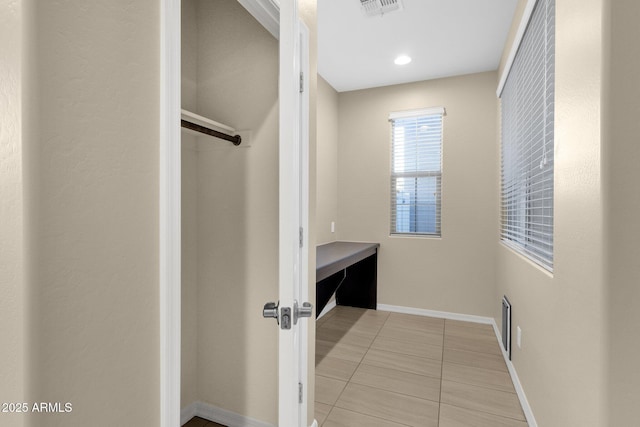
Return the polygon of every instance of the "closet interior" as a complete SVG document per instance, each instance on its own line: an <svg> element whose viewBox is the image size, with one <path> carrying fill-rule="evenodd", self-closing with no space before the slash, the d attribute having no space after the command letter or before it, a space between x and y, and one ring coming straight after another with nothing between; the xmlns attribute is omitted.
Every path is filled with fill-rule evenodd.
<svg viewBox="0 0 640 427"><path fill-rule="evenodd" d="M182 219L181 424L196 416L222 423L237 416L277 425L277 327L262 318L262 305L278 294L278 41L235 0L182 0L182 173Z"/></svg>

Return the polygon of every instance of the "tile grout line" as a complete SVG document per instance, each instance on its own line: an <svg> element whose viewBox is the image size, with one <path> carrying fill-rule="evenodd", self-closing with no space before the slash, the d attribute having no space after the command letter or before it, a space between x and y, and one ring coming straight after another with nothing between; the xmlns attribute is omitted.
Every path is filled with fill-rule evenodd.
<svg viewBox="0 0 640 427"><path fill-rule="evenodd" d="M382 420L393 422L402 425L407 425L397 421L384 418L377 416L343 408L337 405L348 385L354 384L375 389L390 391L370 385L356 383L352 382L353 377L358 370L363 366L369 366L376 367L363 362L366 356L372 348L374 343L381 335L382 331L388 323L391 317L389 312L368 345L364 354L357 363L356 367L345 383L345 385L338 396L335 402L331 405L322 425L328 420L335 408L352 412ZM438 417L436 421L438 427L441 421L443 384L445 342L447 335L447 319L444 319L442 333L442 344L440 366L440 386L438 404ZM512 416L493 412L478 408L469 408L455 404L447 403L450 406L465 410L476 411L504 419L521 422L526 421ZM447 380L456 383L504 393L515 394L511 391L502 389L481 384L471 383L458 380ZM504 372L500 370L475 366L465 363L453 362L448 362L449 363L470 368L475 368L491 372ZM472 354L477 354L492 355L493 353L463 349L455 349L459 351ZM424 377L435 378L432 376L412 372L413 374ZM417 398L422 400L434 402L433 400L425 399L408 394L407 396ZM322 326L332 323L329 317ZM400 352L388 351L390 353L404 355L405 353ZM435 362L436 359L421 357ZM464 339L467 337L459 337L458 338ZM411 330L413 328L402 328ZM402 395L406 394L393 392ZM399 371L405 372L401 368ZM363 316L361 315L358 320Z"/></svg>
<svg viewBox="0 0 640 427"><path fill-rule="evenodd" d="M471 368L480 369L493 372L509 374L508 370L503 370L472 365L466 363L454 361L447 361L447 363ZM470 351L466 351L469 353L480 354L490 354L488 353L483 353ZM456 349L452 349L457 351L459 351ZM429 360L433 360L435 359L431 359Z"/></svg>
<svg viewBox="0 0 640 427"><path fill-rule="evenodd" d="M347 411L363 415L380 420L404 426L412 427L411 425L395 420L385 418L367 413L360 412L356 410L352 409L344 408L337 406L332 406L336 408ZM399 393L364 385L361 386L379 390L387 391L390 393L396 394L401 396L416 397L409 395ZM426 399L417 398L417 399L435 403L437 402ZM356 385L361 385L360 383Z"/></svg>
<svg viewBox="0 0 640 427"><path fill-rule="evenodd" d="M378 332L369 346L364 356L363 356L356 369L347 382L347 384L351 383L352 377L361 365L376 367L378 366L364 363L364 359L372 347L373 343L380 335L380 333L385 326L390 317L388 314L387 318ZM373 389L385 391L426 401L437 403L439 404L439 399L437 402L433 400L413 395L385 389L366 384L352 383L362 386L369 387ZM388 369L423 377L437 379L433 376L416 373L393 368L388 368ZM387 351L394 354L407 355L406 353ZM440 383L442 380L442 360L440 360L441 370ZM435 361L437 360L426 357L421 357L424 359ZM443 343L444 341L444 326L443 328ZM382 352L387 350L378 350ZM414 357L420 357L419 355Z"/></svg>
<svg viewBox="0 0 640 427"><path fill-rule="evenodd" d="M455 380L449 379L446 381L462 385L476 387L488 390L506 393L511 394L518 394L514 391L510 391L494 387L491 387L484 385L474 383L466 382L459 380ZM461 366L467 366L465 365L458 365Z"/></svg>
<svg viewBox="0 0 640 427"><path fill-rule="evenodd" d="M502 355L501 354L484 351L470 350L461 348L449 347L453 350L460 351L464 351L472 353L477 353L485 355L489 355L498 357L498 356L502 357Z"/></svg>
<svg viewBox="0 0 640 427"><path fill-rule="evenodd" d="M373 347L374 342L381 336L383 330L389 323L390 315L387 315L384 321L380 325L367 346L364 355L360 357L354 370L345 382L344 386L337 398L335 402L331 405L322 425L328 420L336 408L352 412L382 420L393 422L402 425L407 425L394 420L388 419L373 415L343 408L337 405L345 390L350 384L354 384L375 389L385 390L385 389L369 385L356 383L352 381L354 374L363 366L370 366L375 367L364 362L365 357ZM447 322L445 318L442 331L442 344L440 366L440 386L438 402L438 417L436 421L438 427L441 423L442 405L442 388L444 380L444 360L445 343L447 335ZM447 404L465 410L472 410L487 414L507 420L522 421L522 420L505 414L497 413L477 408L475 409L468 408L454 404ZM447 380L457 383L500 392L513 394L511 391L479 384L464 382L465 381ZM470 350L460 349L460 350L468 353L491 354L489 353L479 352ZM465 366L471 368L475 367L464 363L449 362L459 366ZM501 372L501 371L488 368L476 367L482 370ZM433 376L420 374L414 372L413 374L424 377L434 378ZM408 394L408 396L428 401L431 399L423 399L419 397ZM401 354L405 353L389 351L390 353ZM330 318L324 324L330 324ZM423 358L433 361L437 359ZM395 392L401 395L406 394Z"/></svg>
<svg viewBox="0 0 640 427"><path fill-rule="evenodd" d="M410 356L437 362L441 360L435 359L430 357L422 356L410 353L398 351L395 351L387 349L375 349L384 352L402 355L406 356ZM429 344L427 345L436 346L433 344ZM384 338L386 337L381 337Z"/></svg>
<svg viewBox="0 0 640 427"><path fill-rule="evenodd" d="M347 381L343 389L334 403L331 407L330 411L325 419L322 424L327 421L330 415L336 407L336 403L337 403L347 387L351 383L351 379L362 363L362 362L369 351L373 343L388 320L390 315L388 313L386 318L382 325L367 348L367 350L358 363L356 368ZM363 415L378 419L385 421L392 422L399 425L404 425L408 427L412 427L405 424L379 417L369 414L364 414L356 411L352 411L344 408L338 407L339 409L346 410ZM327 322L330 320L328 318Z"/></svg>
<svg viewBox="0 0 640 427"><path fill-rule="evenodd" d="M416 399L427 402L439 403L439 401L434 400L409 394L383 388L367 384L355 383L349 383L363 387L370 388L374 390L378 390L397 395ZM427 377L430 378L436 379L433 377ZM372 365L366 365L369 366L374 366Z"/></svg>
<svg viewBox="0 0 640 427"><path fill-rule="evenodd" d="M384 322L380 328L376 333L373 339L369 345L368 344L367 350L361 358L356 367L356 368L350 376L348 380L346 382L344 387L336 400L333 405L334 406L338 401L351 381L352 378L355 373L359 368L362 363L362 361L371 348L372 345L375 340L378 336L381 330L388 319L388 314L387 317Z"/></svg>
<svg viewBox="0 0 640 427"><path fill-rule="evenodd" d="M345 386L345 387L338 398L335 403L337 403L342 395L347 386L351 383L351 380L356 371L360 368L364 359L368 353L371 349L374 342L377 338L389 319L390 316L388 312L385 320L382 324L380 328L379 328L371 342L367 348L367 350L358 363L358 365L350 377ZM356 411L351 412L359 413L363 415L368 416L385 421L392 422L399 425L404 425L408 427L412 427L403 423L383 418L369 414L363 414ZM341 408L340 409L347 410L349 409ZM374 386L370 388L375 388Z"/></svg>
<svg viewBox="0 0 640 427"><path fill-rule="evenodd" d="M485 414L491 415L495 417L502 418L509 420L517 421L527 423L526 419L520 419L505 415L493 413L482 409L470 408L450 403L447 403L447 405L453 407L458 408L469 411L482 413Z"/></svg>
<svg viewBox="0 0 640 427"><path fill-rule="evenodd" d="M443 323L442 346L441 366L440 385L440 389L438 405L438 417L437 426L441 425L440 424L441 413L442 403L442 396L443 380L444 358L445 340L446 334L447 320L445 319Z"/></svg>
<svg viewBox="0 0 640 427"><path fill-rule="evenodd" d="M333 404L332 403L331 408L329 411L322 424L324 424L331 414L336 406L335 405L338 401L344 392L350 382L352 377L355 372L359 367L362 360L366 354L366 351L365 353L360 360L354 371L346 382L343 388ZM371 345L377 336L377 333L376 335L367 349L367 353L368 352L371 346ZM328 318L323 324L323 325L327 323L332 319ZM338 308L336 306L334 309ZM386 319L385 322L386 324Z"/></svg>
<svg viewBox="0 0 640 427"><path fill-rule="evenodd" d="M523 421L519 419L508 416L487 411L486 410L469 408L450 403L447 403L447 405L461 409L475 411L510 420L517 421ZM499 391L507 393L512 393L507 391L506 391L484 386L482 385L466 383L452 380L447 381L454 382L460 384L468 385L486 389L495 391ZM488 370L498 372L503 372L496 370L487 368L483 368L467 365L463 363L449 362L448 363L456 364L456 365L469 367ZM447 321L445 318L445 328L443 336L443 350L442 371L444 367L444 339L446 336L446 327ZM464 351L469 353L488 354L493 354L469 350L459 349L455 349L459 351ZM441 395L442 393L442 386L443 378L441 374ZM439 410L441 410L442 402L440 399ZM511 394L517 394L515 391ZM525 418L524 422L526 422Z"/></svg>
<svg viewBox="0 0 640 427"><path fill-rule="evenodd" d="M405 374L409 374L414 376L426 378L436 380L440 379L442 377L436 377L432 375L428 375L405 370L392 367L388 367L370 364L365 362L361 362L361 365L368 366L368 367L386 369L397 372ZM429 399L421 398L421 397L403 393L395 392L396 393L415 397L420 398L424 400L431 400ZM372 386L368 386L370 387L378 389L378 387ZM404 355L402 353L393 353L397 354ZM435 361L435 359L426 359L431 360ZM366 385L368 384L360 384L362 385ZM386 390L385 388L381 390Z"/></svg>

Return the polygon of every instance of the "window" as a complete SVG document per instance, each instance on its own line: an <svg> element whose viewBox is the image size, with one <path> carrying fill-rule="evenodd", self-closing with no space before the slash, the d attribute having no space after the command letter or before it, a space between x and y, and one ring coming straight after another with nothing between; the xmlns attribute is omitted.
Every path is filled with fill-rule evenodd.
<svg viewBox="0 0 640 427"><path fill-rule="evenodd" d="M391 234L411 234L441 236L441 193L443 116L445 112L443 107L428 109L391 113L389 117L392 126L391 195Z"/></svg>
<svg viewBox="0 0 640 427"><path fill-rule="evenodd" d="M537 0L501 93L501 240L510 247L526 256L549 271L553 271L553 209L554 187L554 80L555 0Z"/></svg>

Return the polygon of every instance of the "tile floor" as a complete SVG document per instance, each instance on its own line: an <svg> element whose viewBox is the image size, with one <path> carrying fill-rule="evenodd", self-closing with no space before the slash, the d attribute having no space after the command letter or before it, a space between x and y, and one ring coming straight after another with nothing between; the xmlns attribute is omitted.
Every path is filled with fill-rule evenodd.
<svg viewBox="0 0 640 427"><path fill-rule="evenodd" d="M316 408L315 417L322 427L400 427L405 426L428 427L527 427L526 422L492 326L425 317L339 306L317 321L316 344Z"/></svg>

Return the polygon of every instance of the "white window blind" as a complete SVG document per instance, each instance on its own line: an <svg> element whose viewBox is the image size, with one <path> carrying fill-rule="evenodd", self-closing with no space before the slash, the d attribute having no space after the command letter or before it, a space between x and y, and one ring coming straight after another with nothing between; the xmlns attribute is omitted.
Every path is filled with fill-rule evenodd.
<svg viewBox="0 0 640 427"><path fill-rule="evenodd" d="M535 6L505 83L501 96L501 238L504 243L550 271L553 271L553 209L554 187L554 84L555 0L538 0Z"/></svg>
<svg viewBox="0 0 640 427"><path fill-rule="evenodd" d="M415 234L441 236L441 192L443 116L445 112L443 107L392 113L389 117L392 127L391 202L391 234Z"/></svg>

